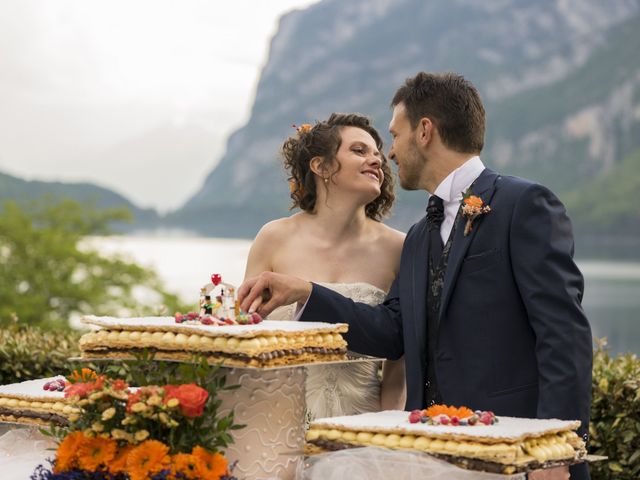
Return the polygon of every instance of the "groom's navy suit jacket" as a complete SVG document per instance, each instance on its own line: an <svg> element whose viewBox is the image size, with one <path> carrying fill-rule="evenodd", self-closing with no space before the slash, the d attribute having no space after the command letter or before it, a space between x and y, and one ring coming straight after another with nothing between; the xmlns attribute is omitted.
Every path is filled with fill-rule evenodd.
<svg viewBox="0 0 640 480"><path fill-rule="evenodd" d="M491 207L490 212L475 219L471 233L464 235L465 217L458 217L444 282L437 332L435 359L437 382L444 403L491 411L499 415L542 418L579 419L587 427L591 400L592 341L590 327L582 309L583 278L573 261L573 240L570 222L560 201L545 187L519 178L502 176L486 168L472 186L472 191ZM354 302L315 284L301 320L349 323L349 333L345 336L352 351L396 360L404 355L407 381L407 409L423 408L427 367L427 265L428 239L426 217L409 229L403 248L399 273L384 303L374 307Z"/></svg>

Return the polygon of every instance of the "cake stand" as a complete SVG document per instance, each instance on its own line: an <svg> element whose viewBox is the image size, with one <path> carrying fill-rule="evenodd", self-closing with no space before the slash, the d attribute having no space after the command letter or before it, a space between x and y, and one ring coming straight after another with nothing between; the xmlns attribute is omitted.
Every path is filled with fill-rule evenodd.
<svg viewBox="0 0 640 480"><path fill-rule="evenodd" d="M306 418L306 387L307 367L321 365L340 365L383 360L349 352L345 361L318 362L271 368L226 368L228 385L240 385L239 389L221 392L222 405L221 409L223 414L233 409L235 422L246 426L231 432L235 442L228 447L225 454L230 462L239 461L233 473L240 478L249 478L258 480L277 479L293 480L299 476L303 468Z"/></svg>

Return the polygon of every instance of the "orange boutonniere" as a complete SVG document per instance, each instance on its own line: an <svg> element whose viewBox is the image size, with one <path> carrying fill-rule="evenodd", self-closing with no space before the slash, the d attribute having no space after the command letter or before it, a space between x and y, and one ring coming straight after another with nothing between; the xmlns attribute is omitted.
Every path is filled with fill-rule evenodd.
<svg viewBox="0 0 640 480"><path fill-rule="evenodd" d="M473 222L478 216L486 214L490 212L492 208L488 205L485 205L482 199L469 191L465 194L463 194L462 213L466 218L467 220L464 231L464 236L467 236L472 230Z"/></svg>

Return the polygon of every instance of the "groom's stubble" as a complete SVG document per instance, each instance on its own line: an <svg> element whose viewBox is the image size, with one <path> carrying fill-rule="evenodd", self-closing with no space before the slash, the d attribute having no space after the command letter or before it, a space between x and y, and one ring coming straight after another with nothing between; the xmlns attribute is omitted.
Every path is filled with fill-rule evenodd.
<svg viewBox="0 0 640 480"><path fill-rule="evenodd" d="M422 189L421 183L421 179L425 173L427 166L428 159L424 155L419 149L415 137L412 137L406 152L403 156L405 158L400 158L400 155L396 154L397 158L399 172L399 178L400 186L404 189L410 191Z"/></svg>

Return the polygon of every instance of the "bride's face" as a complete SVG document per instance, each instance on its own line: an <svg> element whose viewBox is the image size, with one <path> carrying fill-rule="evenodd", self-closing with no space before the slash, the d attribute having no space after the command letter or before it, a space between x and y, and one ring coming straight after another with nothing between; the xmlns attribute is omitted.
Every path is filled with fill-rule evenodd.
<svg viewBox="0 0 640 480"><path fill-rule="evenodd" d="M359 128L348 126L341 129L341 144L336 155L336 161L340 166L333 164L333 172L329 188L360 193L365 205L372 201L380 195L384 176L381 166L384 159L373 138L369 133Z"/></svg>

